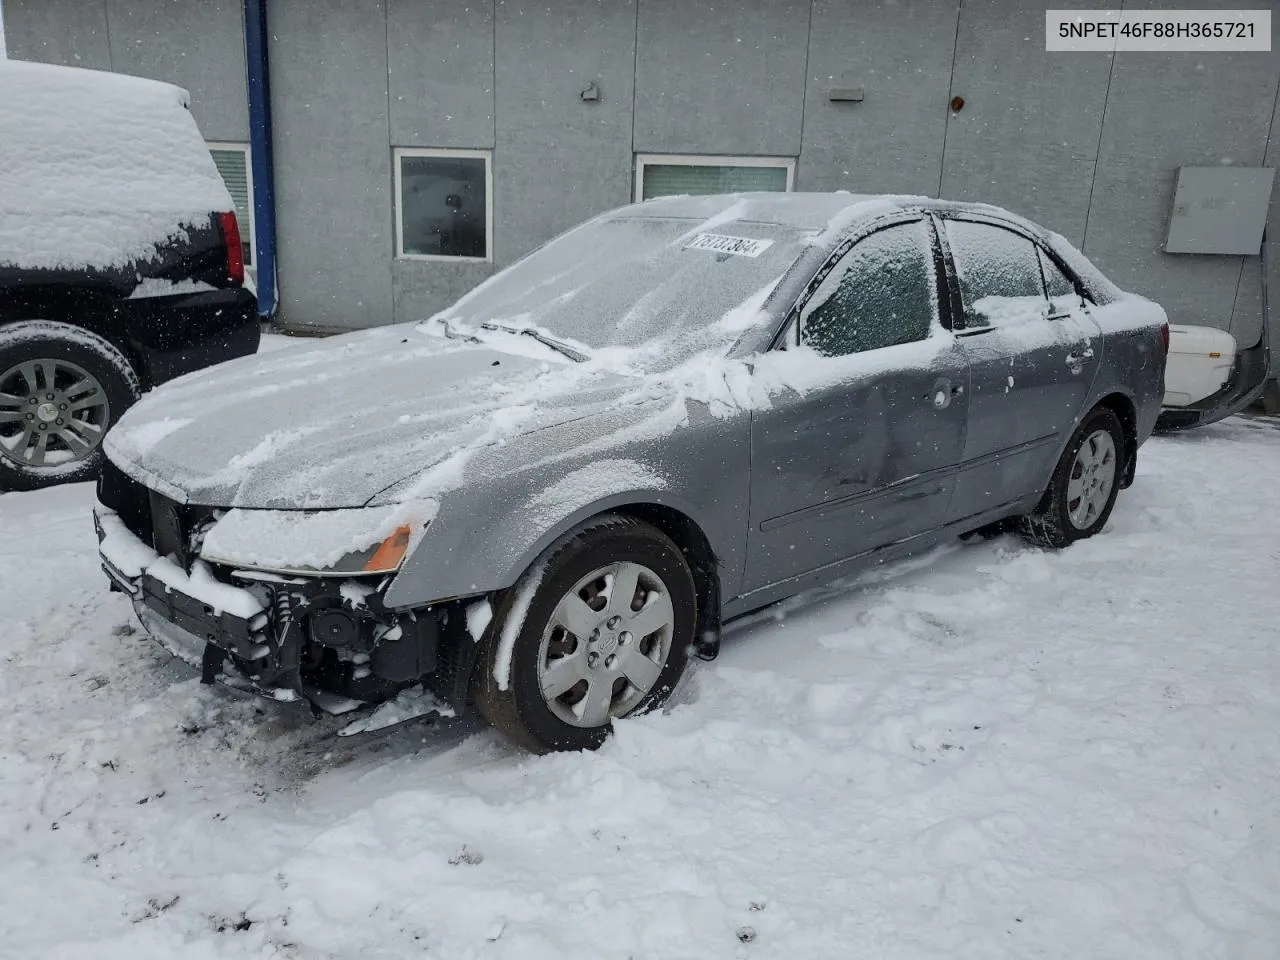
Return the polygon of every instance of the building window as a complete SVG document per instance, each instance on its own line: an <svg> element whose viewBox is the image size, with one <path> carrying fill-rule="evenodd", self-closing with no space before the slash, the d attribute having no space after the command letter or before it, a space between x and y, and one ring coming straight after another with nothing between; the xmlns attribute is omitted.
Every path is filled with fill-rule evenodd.
<svg viewBox="0 0 1280 960"><path fill-rule="evenodd" d="M636 161L635 200L641 201L663 196L680 195L701 195L761 191L785 192L793 189L795 165L794 158L704 156L638 155Z"/></svg>
<svg viewBox="0 0 1280 960"><path fill-rule="evenodd" d="M397 256L401 258L435 260L492 260L492 196L491 155L490 151L398 148L394 151L397 206Z"/></svg>
<svg viewBox="0 0 1280 960"><path fill-rule="evenodd" d="M254 236L252 171L249 159L249 148L246 143L211 143L207 144L215 164L232 198L242 240L244 264L248 268L253 268L253 240Z"/></svg>

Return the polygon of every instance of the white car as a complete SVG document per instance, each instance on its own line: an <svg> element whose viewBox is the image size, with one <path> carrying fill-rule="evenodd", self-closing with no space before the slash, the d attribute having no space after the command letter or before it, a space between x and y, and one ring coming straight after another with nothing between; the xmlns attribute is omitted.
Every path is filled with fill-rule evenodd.
<svg viewBox="0 0 1280 960"><path fill-rule="evenodd" d="M1264 322L1262 336L1253 347L1240 350L1232 334L1219 328L1170 323L1170 341L1166 367L1163 409L1158 425L1159 429L1179 429L1217 421L1241 410L1254 400L1261 391L1268 375L1269 359L1267 336Z"/></svg>

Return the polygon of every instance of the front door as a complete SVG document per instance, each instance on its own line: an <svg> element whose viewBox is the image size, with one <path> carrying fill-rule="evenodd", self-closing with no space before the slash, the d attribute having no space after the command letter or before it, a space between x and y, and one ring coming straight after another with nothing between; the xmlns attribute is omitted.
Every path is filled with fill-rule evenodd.
<svg viewBox="0 0 1280 960"><path fill-rule="evenodd" d="M1061 269L1029 237L992 223L949 218L945 222L945 237L963 305L957 337L969 362L971 385L968 428L961 471L958 476L950 513L951 520L983 516L1044 490L1060 450L1077 423L1099 365L1102 342L1099 330Z"/></svg>
<svg viewBox="0 0 1280 960"><path fill-rule="evenodd" d="M966 360L939 312L937 246L928 220L892 224L861 239L835 264L803 307L785 361L795 376L795 388L774 397L771 408L753 413L750 525L744 594L809 573L938 526L946 515L964 439L968 393ZM766 357L757 372L764 375L772 358Z"/></svg>

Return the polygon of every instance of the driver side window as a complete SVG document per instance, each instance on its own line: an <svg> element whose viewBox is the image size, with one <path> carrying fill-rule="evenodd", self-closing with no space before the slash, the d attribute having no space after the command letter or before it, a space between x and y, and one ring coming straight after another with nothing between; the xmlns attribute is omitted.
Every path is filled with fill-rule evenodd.
<svg viewBox="0 0 1280 960"><path fill-rule="evenodd" d="M932 246L924 221L896 224L867 236L855 244L824 280L804 308L801 320L800 340L824 356L842 356L925 339L937 319L936 284Z"/></svg>

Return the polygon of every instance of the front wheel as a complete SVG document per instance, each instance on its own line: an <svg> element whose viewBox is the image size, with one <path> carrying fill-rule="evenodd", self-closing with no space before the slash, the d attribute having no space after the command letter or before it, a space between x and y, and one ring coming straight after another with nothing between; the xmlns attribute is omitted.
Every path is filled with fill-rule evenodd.
<svg viewBox="0 0 1280 960"><path fill-rule="evenodd" d="M59 483L93 479L101 463L101 441L106 432L141 393L137 377L128 360L108 341L86 330L68 324L44 321L27 321L0 330L0 489L28 490Z"/></svg>
<svg viewBox="0 0 1280 960"><path fill-rule="evenodd" d="M1084 419L1071 438L1055 471L1049 487L1035 511L1022 520L1022 531L1028 539L1043 546L1060 548L1095 534L1105 526L1116 501L1122 475L1125 444L1123 428L1116 414L1108 408L1101 407L1094 410Z"/></svg>
<svg viewBox="0 0 1280 960"><path fill-rule="evenodd" d="M665 701L684 672L696 632L696 595L692 575L680 549L658 529L627 517L605 515L556 541L508 595L488 632L474 687L476 701L485 719L519 745L534 751L593 749L602 743L615 719L653 709Z"/></svg>

